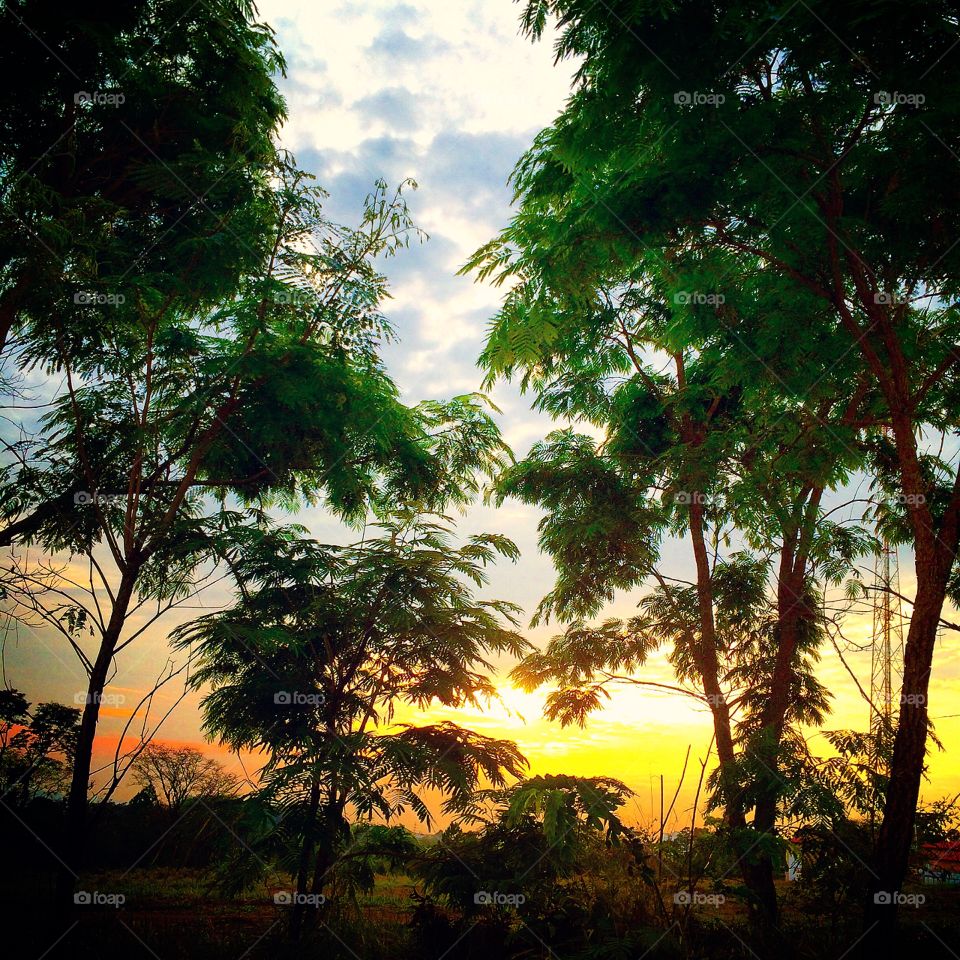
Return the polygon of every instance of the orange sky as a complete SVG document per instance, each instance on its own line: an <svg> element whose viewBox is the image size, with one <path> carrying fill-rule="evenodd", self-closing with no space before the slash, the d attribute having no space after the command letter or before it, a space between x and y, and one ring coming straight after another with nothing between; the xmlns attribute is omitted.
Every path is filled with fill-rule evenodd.
<svg viewBox="0 0 960 960"><path fill-rule="evenodd" d="M689 823L700 767L711 738L709 711L687 698L636 687L625 687L581 729L546 721L540 716L545 692L525 693L510 686L504 679L510 664L504 664L499 685L503 703L493 703L484 711L434 708L420 714L401 708L396 719L403 722L451 720L487 735L515 740L530 761L531 772L614 776L626 782L637 794L624 813L630 822L649 823L657 817L659 802L659 777L663 774L668 805L677 786L688 745L691 749L689 765L669 829ZM69 651L45 631L21 631L17 642L7 642L5 657L7 683L22 689L34 700L55 699L71 704L83 686L81 670ZM960 765L957 761L957 747L960 743L960 647L948 631L938 645L930 701L938 734L947 752L934 751L930 758L930 782L922 787L925 800L960 793ZM111 760L121 729L149 681L166 662L165 631L188 613L168 619L122 655L116 683L109 685L101 716L94 768ZM869 711L836 655L827 646L819 675L835 695L833 712L824 729L865 728ZM241 772L238 760L219 748L205 743L200 732L199 694L191 693L178 705L163 727L159 739L198 747L216 756L237 773ZM865 686L869 681L869 652L847 654L847 661ZM172 705L181 688L173 684L158 693L152 714L156 719ZM661 656L652 658L642 676L647 679L670 681L670 668ZM862 618L849 620L845 629L851 640L862 641L869 637L870 623ZM610 608L613 614L627 614L635 602L625 599ZM552 632L550 627L530 631L531 638L540 643ZM523 560L518 567L510 568L515 583L523 578ZM224 599L208 595L203 606L215 606ZM246 758L247 770L256 770L256 758ZM131 793L126 785L116 795L122 800ZM821 736L815 735L824 753L828 747Z"/></svg>

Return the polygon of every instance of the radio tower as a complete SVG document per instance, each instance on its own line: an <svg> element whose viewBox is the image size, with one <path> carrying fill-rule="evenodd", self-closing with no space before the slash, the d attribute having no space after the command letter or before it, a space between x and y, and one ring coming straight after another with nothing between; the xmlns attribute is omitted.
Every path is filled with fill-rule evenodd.
<svg viewBox="0 0 960 960"><path fill-rule="evenodd" d="M874 769L886 771L886 764L880 756L881 734L889 737L893 729L894 705L894 672L896 671L896 690L898 695L902 684L903 660L903 613L900 595L900 581L897 548L891 544L888 534L883 530L881 548L876 560L875 570L871 656L870 715L870 731L877 737L876 744L877 754ZM884 427L881 432L885 440L890 437L889 427Z"/></svg>
<svg viewBox="0 0 960 960"><path fill-rule="evenodd" d="M871 680L870 693L871 705L870 728L872 733L881 734L892 730L894 712L894 696L898 694L902 678L903 648L903 614L900 596L899 563L896 549L885 536L876 561L871 654Z"/></svg>
<svg viewBox="0 0 960 960"><path fill-rule="evenodd" d="M889 774L889 759L885 747L891 742L900 694L903 669L903 613L900 595L899 567L897 549L884 534L875 567L871 655L870 714L870 731L873 736L873 755L870 767L884 778ZM880 792L874 792L870 812L871 834L875 831L885 799Z"/></svg>

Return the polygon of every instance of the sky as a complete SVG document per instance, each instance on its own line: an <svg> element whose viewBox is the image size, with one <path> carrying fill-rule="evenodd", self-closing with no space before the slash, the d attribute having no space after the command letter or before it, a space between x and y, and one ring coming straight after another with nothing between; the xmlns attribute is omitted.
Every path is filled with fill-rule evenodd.
<svg viewBox="0 0 960 960"><path fill-rule="evenodd" d="M261 18L273 26L287 61L287 76L279 81L290 111L281 141L330 193L326 212L336 221L353 223L377 177L393 185L412 177L420 187L409 196L412 214L430 238L384 264L393 294L386 311L400 339L384 349L387 366L409 402L479 390L482 377L475 363L502 292L456 274L469 255L509 221L511 196L507 181L512 167L538 131L554 119L568 94L573 65L554 65L550 37L534 45L518 34L519 6L509 0L431 0L410 3L267 0L259 5ZM502 703L485 712L432 709L427 720L452 719L486 734L516 739L535 772L617 776L637 792L627 818L649 822L659 803L659 777L663 775L668 799L677 787L688 746L691 754L672 826L689 821L701 762L707 755L711 729L709 713L684 700L634 688L619 695L583 729L559 727L540 718L544 694L513 691L503 678L510 664L501 663ZM510 501L498 509L476 506L462 518L461 532L495 531L510 535L523 551L518 565L500 564L493 572L485 595L519 603L529 614L553 583L552 564L537 548L537 510ZM107 761L133 705L166 661L166 632L176 623L198 612L194 608L169 617L121 655L116 681L108 687L96 751L97 761ZM4 657L5 680L34 698L70 701L84 685L78 663L51 637L40 632L8 641ZM960 745L960 709L960 650L949 634L938 650L931 696L932 713L948 753L931 757L931 779L922 792L927 799L960 791L960 772L950 748ZM500 384L491 391L505 438L519 457L552 427L512 386ZM826 728L865 727L868 711L837 656L826 653L821 676L836 695L835 711ZM237 762L204 742L200 729L199 697L192 693L175 707L159 738L208 750L233 768ZM298 516L321 539L342 539L344 531L317 509ZM690 568L683 542L666 546L666 569L681 576ZM175 705L176 681L156 697L154 719ZM862 682L869 685L869 654L851 654L850 663ZM213 589L197 598L197 608L211 609L227 599L223 590ZM619 597L606 613L629 616L639 595ZM650 663L647 679L670 681L670 669L660 660ZM848 635L863 642L869 637L869 622L849 622ZM555 625L524 631L538 645L556 629ZM904 592L910 589L909 562L904 558Z"/></svg>

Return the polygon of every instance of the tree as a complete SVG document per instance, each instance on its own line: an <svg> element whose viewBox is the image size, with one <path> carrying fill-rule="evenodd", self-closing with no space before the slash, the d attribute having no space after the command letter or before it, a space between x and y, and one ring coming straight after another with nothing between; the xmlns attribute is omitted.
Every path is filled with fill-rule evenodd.
<svg viewBox="0 0 960 960"><path fill-rule="evenodd" d="M777 917L772 858L778 798L778 753L787 722L824 697L812 677L810 659L822 638L816 581L840 579L868 541L860 534L825 518L819 504L826 488L839 484L866 454L846 420L869 399L869 391L842 367L810 398L781 394L803 380L790 371L791 353L773 370L742 349L742 331L757 327L760 311L750 295L690 294L719 287L720 264L674 260L666 267L645 269L644 253L631 265L609 261L598 276L554 277L546 243L564 244L561 234L540 235L579 183L531 195L503 237L479 251L467 267L514 283L492 325L482 360L491 376L518 377L541 410L604 431L603 440L568 429L554 433L500 479L499 491L546 508L540 543L555 559L558 581L540 609L574 623L566 640L555 643L557 675L566 683L578 656L597 668L630 673L669 633L686 653L674 660L678 675L711 711L721 775L718 794L757 909L773 923ZM739 680L757 691L748 748L768 789L761 794L736 780L736 741L728 680L738 661L752 666ZM579 621L595 614L616 592L652 582L669 613L591 630ZM689 591L665 578L659 562L662 540L673 533L688 538L696 577ZM768 632L760 645L743 605L751 595L755 611L768 584L775 593ZM741 578L740 619L721 627L718 595ZM596 690L588 683L562 693L573 720L579 704L589 709L600 705ZM757 552L755 565L729 545L735 537ZM827 417L847 444L813 427ZM744 818L756 802L751 831ZM713 313L726 322L717 330Z"/></svg>
<svg viewBox="0 0 960 960"><path fill-rule="evenodd" d="M82 847L90 758L102 689L145 564L164 567L137 526L141 499L165 483L171 495L158 513L169 527L190 487L178 492L170 467L209 443L203 418L205 377L181 378L183 366L199 359L196 343L212 344L190 321L235 298L244 278L254 276L268 259L277 233L270 178L278 163L273 138L285 109L272 77L284 65L268 30L255 22L250 3L227 1L118 4L67 19L43 0L24 0L6 6L12 28L4 33L4 60L16 66L17 100L35 105L31 111L2 107L0 169L5 194L0 219L0 343L12 364L52 375L41 399L54 409L39 426L31 418L21 422L22 434L5 448L2 545L41 544L49 553L87 554L93 603L56 598L64 619L44 613L71 643L90 679L74 765L64 861L75 862ZM32 594L65 588L61 570L21 569L15 556L11 576L32 608ZM194 423L156 409L158 394L170 394L172 380L197 388ZM103 543L123 573L110 584L93 546ZM102 642L90 658L77 642L91 624ZM82 510L97 496L118 498ZM60 898L68 902L66 873Z"/></svg>
<svg viewBox="0 0 960 960"><path fill-rule="evenodd" d="M960 487L956 470L935 453L956 426L958 251L953 246L959 207L952 175L957 121L952 105L960 67L948 53L958 37L953 8L934 0L905 8L892 3L814 4L790 11L736 2L707 5L686 1L665 11L655 4L593 6L586 0L534 0L526 8L523 27L536 38L552 15L561 23L558 57L581 57L574 94L558 122L542 133L518 170L517 191L530 201L519 220L551 252L542 269L577 282L615 265L636 263L638 251L668 262L674 254L730 255L730 288L754 285L763 291L767 309L762 338L745 344L767 361L792 342L804 345L809 391L839 358L851 359L879 391L879 406L855 411L851 420L865 429L887 424L892 432L891 461L916 558L917 592L906 645L904 689L912 699L899 721L886 808L875 855L875 892L898 890L904 876L927 736L927 693L936 630L960 539ZM869 923L881 943L896 911L871 899ZM807 315L802 328L792 322L799 310ZM690 56L691 49L709 50L710 57Z"/></svg>
<svg viewBox="0 0 960 960"><path fill-rule="evenodd" d="M10 97L0 109L0 181L4 185L0 225L0 351L24 347L35 337L63 338L73 350L98 351L112 344L96 302L107 297L141 305L175 299L184 310L201 313L233 294L237 279L261 259L267 235L258 223L265 176L275 156L273 138L286 109L272 78L285 67L268 28L256 22L254 6L244 0L138 0L106 3L65 18L49 0L13 0L4 6L8 24L2 43L2 59L10 68Z"/></svg>
<svg viewBox="0 0 960 960"><path fill-rule="evenodd" d="M554 866L565 872L574 868L577 852L583 848L583 839L593 831L599 832L610 842L627 832L617 812L633 794L627 786L615 778L603 777L586 778L569 775L543 775L528 778L508 787L489 788L457 801L450 807L458 812L457 823L492 825L499 822L510 828L524 822L538 824L549 847L549 854Z"/></svg>
<svg viewBox="0 0 960 960"><path fill-rule="evenodd" d="M178 642L199 654L194 683L211 687L203 702L205 731L234 749L264 750L263 793L286 812L282 823L298 856L294 868L297 896L320 895L349 839L346 815L389 820L409 809L426 824L433 820L419 789L438 789L449 804L467 797L484 780L502 787L507 776L516 776L526 762L513 743L485 737L451 723L393 726L394 711L402 702L413 706L477 704L495 695L495 687L481 671L490 669L488 653L522 654L527 643L513 630L515 609L507 602L475 600L472 589L485 583L484 568L498 556L516 559L516 547L502 535L475 535L457 547L443 522L407 508L382 518L374 535L346 548L323 545L301 538L296 531L266 531L236 562L239 590L236 606L178 629ZM298 902L290 920L295 936L303 925L303 902Z"/></svg>
<svg viewBox="0 0 960 960"><path fill-rule="evenodd" d="M284 162L268 198L275 236L258 272L243 278L236 296L202 317L180 311L181 304L159 298L137 315L128 336L120 325L105 325L103 335L116 334L115 352L59 352L51 361L63 376L63 393L56 397L31 448L6 471L4 508L19 539L39 544L53 559L22 563L14 553L7 575L9 593L21 610L63 633L89 677L69 803L66 863L80 861L92 750L103 689L116 656L166 610L190 596L198 580L208 579L240 525L267 505L324 500L341 516L356 516L376 490L404 490L432 496L444 425L436 411L404 408L377 357L377 345L389 329L378 309L385 283L370 261L402 244L412 229L402 197L385 198L382 184L370 198L358 231L329 224L319 211L323 192L304 183L305 176ZM86 581L74 582L60 558L80 558ZM150 609L147 623L127 631L133 613ZM88 655L84 639L92 634L96 649ZM34 363L45 355L38 345Z"/></svg>
<svg viewBox="0 0 960 960"><path fill-rule="evenodd" d="M657 930L652 936L637 923L653 919L637 908L646 869L637 839L621 822L620 809L633 793L615 778L555 774L532 777L502 789L481 790L464 804L456 821L411 865L423 880L426 895L414 915L414 930L426 941L422 952L434 955L464 942L470 955L543 955L574 956L585 953L628 955L653 948L668 933ZM603 870L622 856L629 871L609 899L603 898ZM437 899L448 909L435 909Z"/></svg>
<svg viewBox="0 0 960 960"><path fill-rule="evenodd" d="M24 806L36 796L62 796L69 781L69 771L76 748L80 710L57 703L39 703L31 714L30 703L22 693L14 689L0 690L0 797L4 802Z"/></svg>
<svg viewBox="0 0 960 960"><path fill-rule="evenodd" d="M167 808L173 819L178 817L182 808L188 800L220 797L235 794L239 785L237 779L226 771L220 763L192 747L171 747L158 742L150 742L139 754L132 764L131 773L134 783L149 796L155 796Z"/></svg>

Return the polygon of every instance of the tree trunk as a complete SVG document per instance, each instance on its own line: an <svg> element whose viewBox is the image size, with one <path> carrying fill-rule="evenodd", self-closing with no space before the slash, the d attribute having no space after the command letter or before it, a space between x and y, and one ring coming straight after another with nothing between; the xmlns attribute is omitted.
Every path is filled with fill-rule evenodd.
<svg viewBox="0 0 960 960"><path fill-rule="evenodd" d="M88 681L86 702L83 711L76 746L70 791L67 798L64 841L61 845L62 856L57 878L56 899L60 912L68 912L72 903L74 884L85 864L88 851L87 825L88 795L92 755L97 728L100 703L106 680L124 624L138 570L130 565L123 575L114 602L110 620L105 631Z"/></svg>
<svg viewBox="0 0 960 960"><path fill-rule="evenodd" d="M324 821L324 829L318 844L317 854L311 886L311 893L317 895L321 894L326 877L336 860L336 847L339 836L343 829L343 819L342 815L343 803L338 797L332 796L326 810Z"/></svg>
<svg viewBox="0 0 960 960"><path fill-rule="evenodd" d="M956 559L958 544L958 508L960 504L960 472L955 480L952 498L940 524L936 525L926 499L928 491L920 466L909 403L888 393L895 442L900 468L902 489L913 536L917 588L905 646L902 695L883 818L877 839L869 881L865 918L864 954L882 955L894 949L897 917L896 897L906 877L920 786L924 767L928 720L928 693L935 643L949 576ZM904 393L903 376L894 384Z"/></svg>
<svg viewBox="0 0 960 960"><path fill-rule="evenodd" d="M690 528L697 573L697 587L701 634L697 661L705 694L712 713L723 799L724 821L730 834L742 878L752 896L751 915L756 931L767 931L778 923L776 893L769 864L751 856L755 840L746 823L741 788L736 776L736 759L729 710L719 682L719 665L713 604L712 578L703 527L703 508L698 495L692 495L690 510Z"/></svg>
<svg viewBox="0 0 960 960"><path fill-rule="evenodd" d="M753 818L753 827L759 837L773 838L775 834L779 796L779 754L795 671L794 666L799 634L799 623L803 608L803 570L797 572L793 547L788 537L782 554L777 596L778 622L778 643L768 698L761 719L761 727L756 745L756 758L765 770L769 780L759 791ZM754 892L760 899L757 919L764 940L770 945L776 942L773 932L778 927L779 917L774 879L774 864L768 850L760 849L755 865Z"/></svg>
<svg viewBox="0 0 960 960"><path fill-rule="evenodd" d="M310 890L312 895L317 896L322 893L324 882L334 862L334 839L330 832L329 820L325 820L323 835L318 841Z"/></svg>
<svg viewBox="0 0 960 960"><path fill-rule="evenodd" d="M321 793L319 781L316 777L311 785L307 808L307 819L298 867L295 896L290 919L290 936L292 940L298 940L302 932L306 906L305 900L309 870L315 844L314 834Z"/></svg>
<svg viewBox="0 0 960 960"><path fill-rule="evenodd" d="M796 658L802 622L809 616L806 606L805 588L813 521L824 490L814 486L805 490L797 502L796 526L785 526L781 545L777 592L777 646L768 697L761 716L761 727L756 745L756 758L767 771L768 779L760 788L754 812L753 828L762 837L774 838L780 797L780 752L796 671ZM790 946L780 935L774 864L769 851L765 849L761 852L756 865L755 894L761 898L758 913L758 933L764 951L782 956L789 954Z"/></svg>
<svg viewBox="0 0 960 960"><path fill-rule="evenodd" d="M920 786L924 767L928 718L928 690L933 652L945 591L931 576L925 576L922 581L918 562L918 588L905 647L903 689L883 818L877 840L866 908L866 921L871 944L883 950L892 943L895 936L897 907L895 894L899 892L906 877Z"/></svg>

